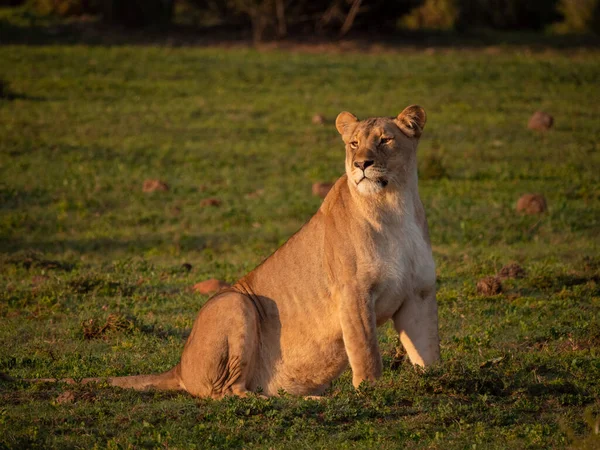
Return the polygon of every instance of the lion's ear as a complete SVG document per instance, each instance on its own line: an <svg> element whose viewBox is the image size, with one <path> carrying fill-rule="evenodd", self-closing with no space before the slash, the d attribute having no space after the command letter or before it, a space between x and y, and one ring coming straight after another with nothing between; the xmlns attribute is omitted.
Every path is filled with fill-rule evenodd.
<svg viewBox="0 0 600 450"><path fill-rule="evenodd" d="M427 117L424 109L417 105L411 105L406 108L399 114L395 120L395 122L402 132L409 137L418 139L421 135L427 120Z"/></svg>
<svg viewBox="0 0 600 450"><path fill-rule="evenodd" d="M347 136L352 132L358 121L357 117L352 114L348 112L344 111L337 116L335 124L338 131L343 139L347 139Z"/></svg>

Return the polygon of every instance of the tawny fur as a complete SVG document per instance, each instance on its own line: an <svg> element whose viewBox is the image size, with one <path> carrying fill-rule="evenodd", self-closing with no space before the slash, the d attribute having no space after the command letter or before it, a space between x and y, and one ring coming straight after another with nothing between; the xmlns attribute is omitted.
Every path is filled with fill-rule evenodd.
<svg viewBox="0 0 600 450"><path fill-rule="evenodd" d="M424 210L418 194L416 155L417 144L426 121L424 109L411 105L395 118L373 118L360 122L350 113L340 113L335 124L346 145L346 173L336 183L315 215L277 251L232 287L217 294L200 310L178 365L162 375L107 378L112 385L130 388L182 389L195 396L219 398L225 395L241 395L258 391L270 397L282 389L291 394L319 396L350 363L353 374L353 385L357 387L362 381L373 382L382 374L382 363L375 328L392 319L411 362L424 367L439 360L439 346L434 264Z"/></svg>

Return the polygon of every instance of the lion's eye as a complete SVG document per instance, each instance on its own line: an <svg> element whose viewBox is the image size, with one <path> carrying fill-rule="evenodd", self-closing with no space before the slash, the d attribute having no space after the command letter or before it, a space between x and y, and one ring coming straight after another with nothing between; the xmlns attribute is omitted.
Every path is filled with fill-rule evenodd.
<svg viewBox="0 0 600 450"><path fill-rule="evenodd" d="M354 141L350 142L350 147L353 149L357 149L358 147L358 143L357 141Z"/></svg>
<svg viewBox="0 0 600 450"><path fill-rule="evenodd" d="M392 141L394 139L390 137L382 137L380 141L380 144L386 144Z"/></svg>

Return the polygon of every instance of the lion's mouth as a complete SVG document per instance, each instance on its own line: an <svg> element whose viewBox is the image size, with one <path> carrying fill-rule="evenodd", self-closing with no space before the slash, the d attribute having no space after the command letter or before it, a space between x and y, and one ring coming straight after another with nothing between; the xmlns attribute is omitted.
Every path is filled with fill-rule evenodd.
<svg viewBox="0 0 600 450"><path fill-rule="evenodd" d="M357 186L358 185L363 181L366 179L377 184L382 188L385 188L389 183L389 181L384 178L382 178L372 179L365 176L364 175L361 179L355 182Z"/></svg>

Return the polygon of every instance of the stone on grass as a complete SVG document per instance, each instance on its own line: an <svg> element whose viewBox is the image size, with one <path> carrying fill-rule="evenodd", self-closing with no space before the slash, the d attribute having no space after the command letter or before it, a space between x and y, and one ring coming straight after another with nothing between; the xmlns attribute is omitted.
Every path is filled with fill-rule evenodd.
<svg viewBox="0 0 600 450"><path fill-rule="evenodd" d="M315 114L312 118L312 123L316 125L324 125L326 121L326 119L323 115L319 114Z"/></svg>
<svg viewBox="0 0 600 450"><path fill-rule="evenodd" d="M204 281L197 283L193 286L193 290L198 293L206 295L207 294L215 293L225 288L230 287L230 284L224 281L216 279L209 279Z"/></svg>
<svg viewBox="0 0 600 450"><path fill-rule="evenodd" d="M222 203L222 201L217 198L205 198L200 202L200 206L204 207L209 206L220 206Z"/></svg>
<svg viewBox="0 0 600 450"><path fill-rule="evenodd" d="M170 189L169 188L168 184L160 180L156 179L148 179L144 181L143 186L143 192L168 191Z"/></svg>
<svg viewBox="0 0 600 450"><path fill-rule="evenodd" d="M524 278L526 274L525 270L517 263L510 263L501 268L497 275L500 279L513 278Z"/></svg>
<svg viewBox="0 0 600 450"><path fill-rule="evenodd" d="M313 195L323 198L325 198L328 193L331 189L333 187L334 183L321 182L317 182L312 185L312 191Z"/></svg>
<svg viewBox="0 0 600 450"><path fill-rule="evenodd" d="M553 125L554 120L551 115L542 111L536 111L529 120L528 124L528 128L533 130L546 131L550 129Z"/></svg>
<svg viewBox="0 0 600 450"><path fill-rule="evenodd" d="M547 210L547 204L546 200L544 196L540 194L529 193L521 196L518 201L516 208L518 212L520 212L531 215L536 214L541 214Z"/></svg>
<svg viewBox="0 0 600 450"><path fill-rule="evenodd" d="M501 282L499 278L494 276L488 276L479 280L477 284L477 294L485 296L492 296L500 294L502 291L502 286Z"/></svg>

